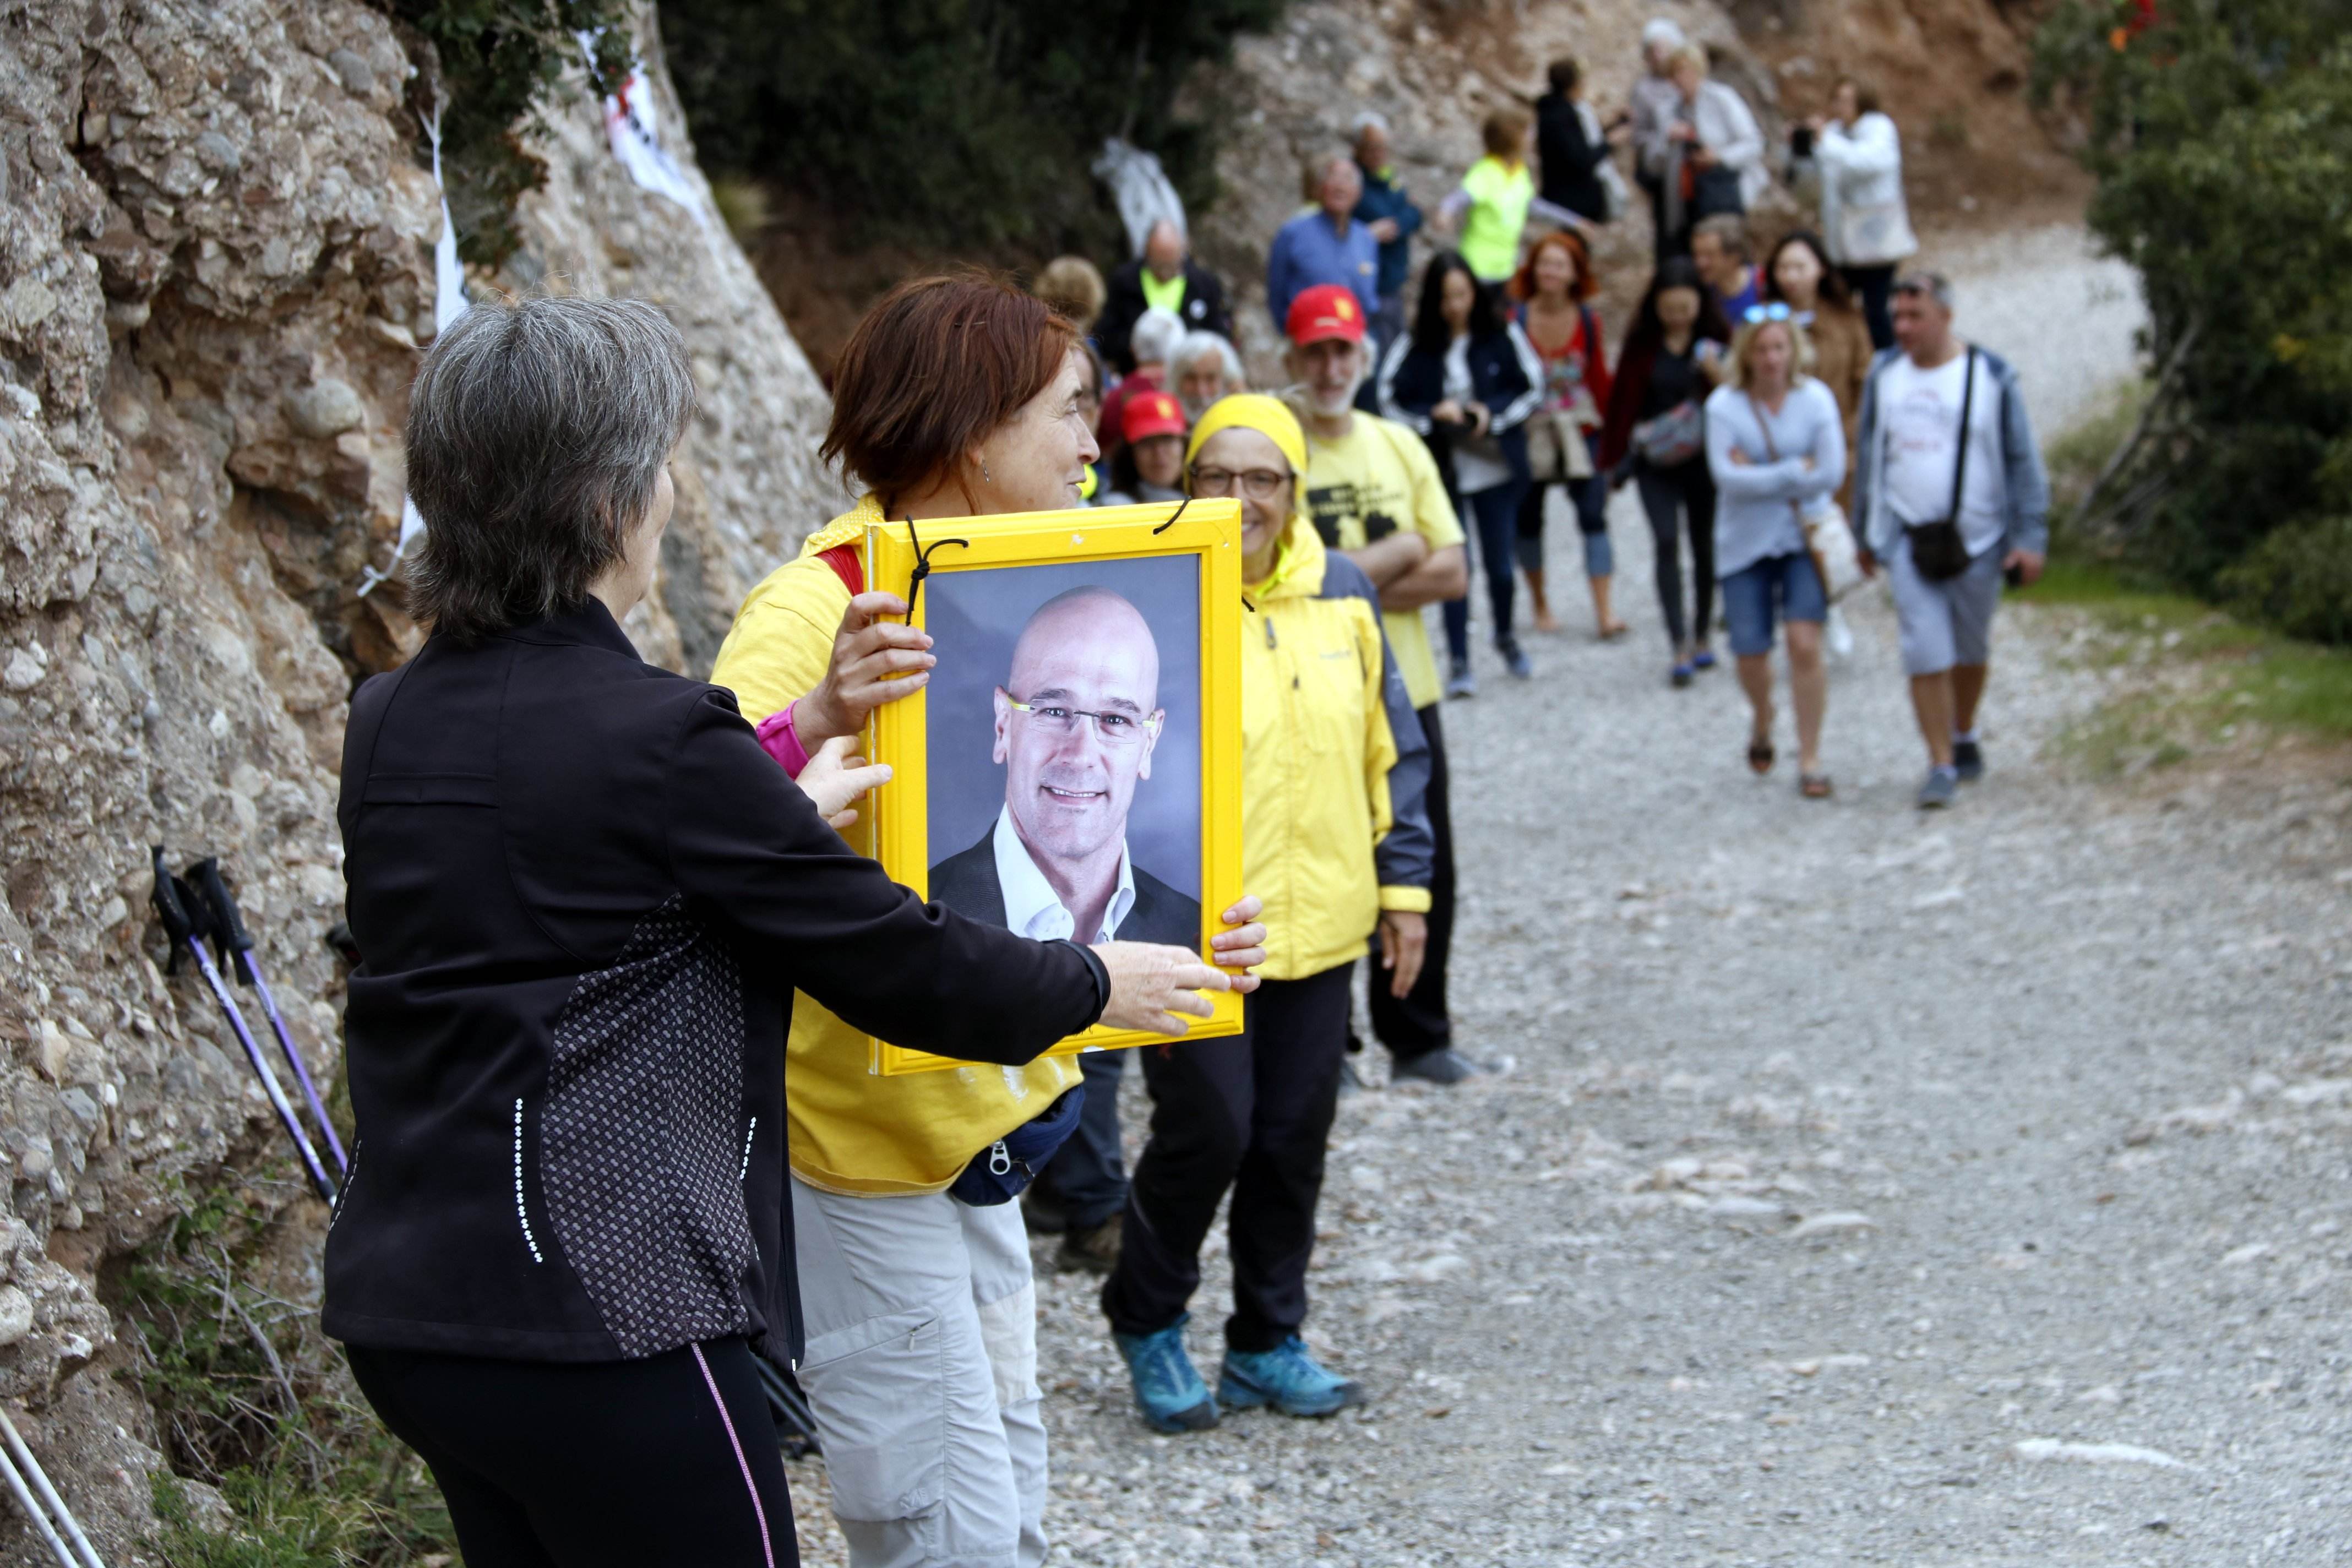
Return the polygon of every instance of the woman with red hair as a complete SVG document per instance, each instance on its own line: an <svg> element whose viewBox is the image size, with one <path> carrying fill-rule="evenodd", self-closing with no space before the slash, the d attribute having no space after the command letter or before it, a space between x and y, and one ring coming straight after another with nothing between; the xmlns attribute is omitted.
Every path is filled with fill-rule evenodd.
<svg viewBox="0 0 2352 1568"><path fill-rule="evenodd" d="M1517 321L1542 363L1543 401L1539 412L1528 422L1531 479L1517 512L1517 555L1533 600L1537 631L1559 630L1547 598L1543 534L1545 500L1551 485L1563 485L1576 510L1598 637L1612 640L1628 628L1611 610L1613 556L1604 521L1608 486L1591 455L1587 436L1600 428L1612 387L1600 326L1589 303L1599 289L1584 242L1573 233L1560 230L1537 239L1510 286Z"/></svg>

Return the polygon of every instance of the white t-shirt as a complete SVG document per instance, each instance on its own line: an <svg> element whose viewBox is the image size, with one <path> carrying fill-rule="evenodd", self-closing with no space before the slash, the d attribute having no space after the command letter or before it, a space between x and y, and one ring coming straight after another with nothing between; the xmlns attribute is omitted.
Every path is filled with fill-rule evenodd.
<svg viewBox="0 0 2352 1568"><path fill-rule="evenodd" d="M2006 533L2005 479L2000 444L2000 388L1977 357L1964 350L1945 364L1924 371L1906 356L1896 358L1883 373L1879 390L1885 434L1885 488L1894 515L1906 525L1943 521L1950 505L1966 367L1976 363L1975 398L1969 416L1969 446L1959 521L1964 542L1972 556L1996 545Z"/></svg>
<svg viewBox="0 0 2352 1568"><path fill-rule="evenodd" d="M992 837L993 854L1010 931L1039 941L1076 940L1075 916L1062 902L1023 844L1007 807L1002 808ZM1098 931L1084 939L1087 946L1114 941L1118 928L1132 909L1138 896L1130 859L1122 845L1118 884Z"/></svg>

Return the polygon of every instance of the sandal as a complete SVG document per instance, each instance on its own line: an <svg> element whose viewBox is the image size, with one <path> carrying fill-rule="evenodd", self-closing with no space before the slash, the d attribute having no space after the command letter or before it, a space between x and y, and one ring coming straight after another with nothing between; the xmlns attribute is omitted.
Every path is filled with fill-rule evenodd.
<svg viewBox="0 0 2352 1568"><path fill-rule="evenodd" d="M1624 637L1630 630L1630 625L1622 621L1615 621L1599 629L1595 639L1601 642L1611 642Z"/></svg>
<svg viewBox="0 0 2352 1568"><path fill-rule="evenodd" d="M1773 744L1768 740L1752 740L1748 748L1747 760L1751 770L1759 776L1769 773L1775 764L1776 753Z"/></svg>
<svg viewBox="0 0 2352 1568"><path fill-rule="evenodd" d="M1830 775L1823 773L1806 773L1801 775L1799 784L1799 792L1802 797L1809 799L1828 799L1833 795L1833 783Z"/></svg>

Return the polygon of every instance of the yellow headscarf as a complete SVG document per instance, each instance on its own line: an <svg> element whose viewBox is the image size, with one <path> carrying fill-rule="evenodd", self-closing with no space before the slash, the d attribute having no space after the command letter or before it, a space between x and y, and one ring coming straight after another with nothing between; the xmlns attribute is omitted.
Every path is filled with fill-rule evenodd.
<svg viewBox="0 0 2352 1568"><path fill-rule="evenodd" d="M1297 416L1285 403L1269 395L1244 393L1226 395L1211 405L1196 424L1188 441L1186 461L1189 468L1208 438L1222 430L1236 428L1251 429L1272 439L1287 460L1295 477L1294 514L1303 512L1307 465L1306 437Z"/></svg>

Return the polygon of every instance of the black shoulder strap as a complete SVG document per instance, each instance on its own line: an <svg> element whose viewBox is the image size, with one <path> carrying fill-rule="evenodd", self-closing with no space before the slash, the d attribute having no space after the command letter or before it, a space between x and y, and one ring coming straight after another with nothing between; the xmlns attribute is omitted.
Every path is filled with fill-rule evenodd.
<svg viewBox="0 0 2352 1568"><path fill-rule="evenodd" d="M1964 389L1951 502L1947 516L1956 523L1960 516L1969 440L1969 428L1972 413L1976 349L1971 344L1968 349L1964 364Z"/></svg>

